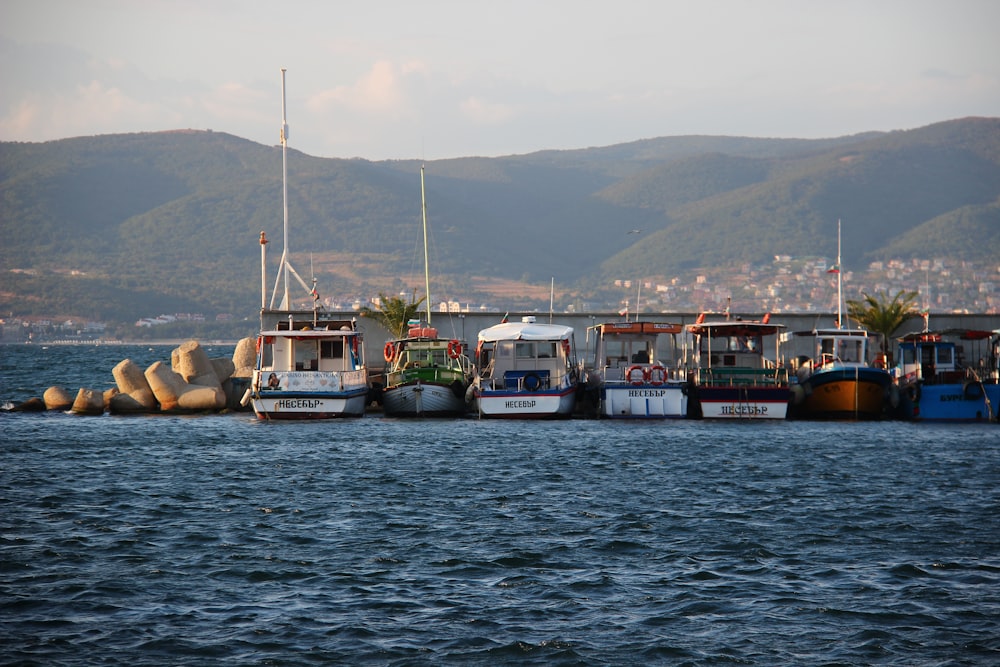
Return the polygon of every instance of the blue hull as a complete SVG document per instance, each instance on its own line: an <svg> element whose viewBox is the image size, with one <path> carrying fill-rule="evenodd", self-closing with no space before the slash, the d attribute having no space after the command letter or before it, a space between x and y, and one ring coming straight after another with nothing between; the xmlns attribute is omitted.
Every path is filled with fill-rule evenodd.
<svg viewBox="0 0 1000 667"><path fill-rule="evenodd" d="M1000 384L965 383L910 385L901 391L900 409L902 418L917 421L941 421L962 422L997 421L1000 408Z"/></svg>

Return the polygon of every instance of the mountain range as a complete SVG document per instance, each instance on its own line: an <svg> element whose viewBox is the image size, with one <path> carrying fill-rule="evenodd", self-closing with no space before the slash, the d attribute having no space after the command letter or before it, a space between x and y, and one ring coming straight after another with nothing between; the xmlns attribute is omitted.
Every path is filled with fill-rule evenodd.
<svg viewBox="0 0 1000 667"><path fill-rule="evenodd" d="M550 285L558 285L558 300L596 294L613 279L688 279L707 267L768 263L777 255L837 257L837 220L842 222L842 254L857 266L879 259L924 257L989 263L1000 256L1000 118L963 118L906 131L876 132L826 139L798 139L695 136L652 138L618 145L495 157L470 157L431 161L318 158L287 149L289 247L292 264L307 283L315 275L321 295L352 300L382 293L423 292L421 165L425 168L426 211L430 233L432 291L475 303L488 299L512 310L548 302ZM261 304L261 231L267 234L268 292L283 245L282 150L220 132L182 130L72 138L41 143L0 142L0 312L3 316L40 314L125 322L164 312L229 313L252 317Z"/></svg>

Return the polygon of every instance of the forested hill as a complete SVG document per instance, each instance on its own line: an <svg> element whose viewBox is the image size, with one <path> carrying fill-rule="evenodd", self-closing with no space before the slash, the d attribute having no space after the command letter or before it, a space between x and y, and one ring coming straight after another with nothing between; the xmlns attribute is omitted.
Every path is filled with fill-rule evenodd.
<svg viewBox="0 0 1000 667"><path fill-rule="evenodd" d="M1000 256L1000 118L966 118L912 130L815 140L690 136L649 139L613 146L487 158L473 157L426 162L426 194L435 281L456 290L489 290L490 282L559 283L584 293L613 278L691 275L698 267L768 262L776 255L835 257L837 219L843 225L843 252L857 266L875 259L922 257L985 261ZM127 320L155 312L253 313L260 304L260 231L269 235L272 266L282 251L282 150L218 132L170 131L77 138L41 143L0 143L0 233L0 309L5 314L74 313L93 318ZM319 159L289 148L290 250L301 275L313 274L339 296L397 292L422 282L420 162Z"/></svg>

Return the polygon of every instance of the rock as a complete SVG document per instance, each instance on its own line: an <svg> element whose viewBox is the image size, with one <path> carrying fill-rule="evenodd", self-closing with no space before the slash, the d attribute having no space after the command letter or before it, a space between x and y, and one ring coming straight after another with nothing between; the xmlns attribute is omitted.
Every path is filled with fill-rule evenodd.
<svg viewBox="0 0 1000 667"><path fill-rule="evenodd" d="M38 412L45 411L47 408L45 402L40 398L34 397L14 406L11 410L19 412Z"/></svg>

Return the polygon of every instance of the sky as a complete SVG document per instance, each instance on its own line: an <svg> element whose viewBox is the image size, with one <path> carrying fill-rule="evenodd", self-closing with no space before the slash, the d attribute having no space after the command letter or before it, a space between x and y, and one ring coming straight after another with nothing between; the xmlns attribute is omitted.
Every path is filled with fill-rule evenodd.
<svg viewBox="0 0 1000 667"><path fill-rule="evenodd" d="M285 67L289 147L314 156L378 160L492 156L603 146L656 137L698 134L759 137L817 138L913 128L966 116L1000 117L1000 8L998 0L635 0L325 0L0 0L0 141L38 142L79 136L186 129L218 130L270 146L278 143L281 120L281 69Z"/></svg>

